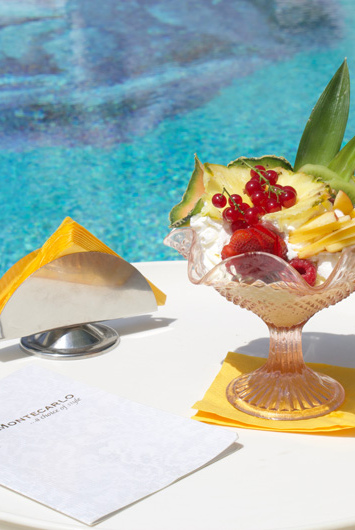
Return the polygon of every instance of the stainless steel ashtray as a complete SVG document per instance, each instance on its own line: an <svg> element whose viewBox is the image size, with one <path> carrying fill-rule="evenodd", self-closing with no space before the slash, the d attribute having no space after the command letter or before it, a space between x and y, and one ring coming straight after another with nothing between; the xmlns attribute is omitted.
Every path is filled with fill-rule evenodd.
<svg viewBox="0 0 355 530"><path fill-rule="evenodd" d="M108 350L118 343L119 337L115 330L99 322L149 313L157 309L156 298L149 283L135 267L120 257L98 252L80 252L61 257L40 268L26 279L15 291L4 307L0 315L0 339L8 339L21 338L20 344L24 351L37 355L58 359L91 356Z"/></svg>

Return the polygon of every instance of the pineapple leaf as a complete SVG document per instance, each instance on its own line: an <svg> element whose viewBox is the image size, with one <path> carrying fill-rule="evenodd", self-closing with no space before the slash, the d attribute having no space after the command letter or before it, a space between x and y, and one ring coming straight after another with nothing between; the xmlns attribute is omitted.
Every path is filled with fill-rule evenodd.
<svg viewBox="0 0 355 530"><path fill-rule="evenodd" d="M346 126L349 112L350 96L350 81L346 58L321 95L314 108L307 123L301 138L294 167L296 172L306 164L313 164L327 166L336 155L340 149Z"/></svg>
<svg viewBox="0 0 355 530"><path fill-rule="evenodd" d="M337 191L341 190L345 192L350 198L354 205L355 202L355 183L348 182L338 176L339 175L327 167L320 165L310 164L306 164L300 168L299 172L302 172L319 178L328 184L333 189Z"/></svg>
<svg viewBox="0 0 355 530"><path fill-rule="evenodd" d="M329 169L335 172L341 178L349 182L354 174L355 168L355 135L342 149L328 165Z"/></svg>

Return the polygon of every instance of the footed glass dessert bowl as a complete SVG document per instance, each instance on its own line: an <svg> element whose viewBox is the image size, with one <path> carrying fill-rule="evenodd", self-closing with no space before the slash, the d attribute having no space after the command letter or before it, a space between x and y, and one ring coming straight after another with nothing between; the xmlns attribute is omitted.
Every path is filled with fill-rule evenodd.
<svg viewBox="0 0 355 530"><path fill-rule="evenodd" d="M188 277L192 283L211 286L229 301L251 311L258 316L267 324L270 334L270 344L268 360L262 367L249 374L244 374L230 382L226 390L227 399L236 408L248 414L267 419L280 420L294 420L318 417L327 414L341 405L345 397L343 388L338 382L323 374L314 372L305 363L303 358L301 340L303 326L315 313L346 298L355 290L355 247L350 247L343 250L336 266L326 281L319 286L311 287L294 268L282 259L274 255L262 252L249 252L226 259L208 271L204 265L202 248L194 228L176 228L165 238L164 243L176 250L188 260Z"/></svg>

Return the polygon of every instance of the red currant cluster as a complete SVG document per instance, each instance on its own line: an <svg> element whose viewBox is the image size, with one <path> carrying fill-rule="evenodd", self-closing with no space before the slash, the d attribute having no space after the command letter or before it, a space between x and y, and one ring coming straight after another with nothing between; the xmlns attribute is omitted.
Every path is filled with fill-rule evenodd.
<svg viewBox="0 0 355 530"><path fill-rule="evenodd" d="M283 208L289 208L296 204L297 198L297 191L291 186L282 186L277 184L278 178L278 173L273 170L266 170L264 166L258 165L250 171L250 180L247 182L244 190L251 200L253 207L245 203L240 195L236 194L230 195L224 187L222 193L213 195L211 204L220 209L224 208L223 213L223 219L231 224L232 232L236 230L257 224L262 216L266 213L270 213L279 211ZM224 194L225 192L228 196L228 201Z"/></svg>

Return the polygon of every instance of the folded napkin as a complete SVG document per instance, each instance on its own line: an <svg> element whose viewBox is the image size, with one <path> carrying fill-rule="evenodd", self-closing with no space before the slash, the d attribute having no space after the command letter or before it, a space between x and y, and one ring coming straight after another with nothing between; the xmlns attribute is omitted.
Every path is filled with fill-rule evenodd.
<svg viewBox="0 0 355 530"><path fill-rule="evenodd" d="M251 372L265 363L265 359L229 352L217 376L201 401L196 402L193 408L198 410L193 419L212 424L253 429L307 433L324 433L346 429L355 428L355 369L314 363L307 364L314 370L330 376L342 384L345 390L346 397L344 402L339 409L319 418L289 421L283 420L267 420L249 415L234 408L228 401L226 397L226 388L233 379L244 373Z"/></svg>
<svg viewBox="0 0 355 530"><path fill-rule="evenodd" d="M0 313L14 292L24 280L41 267L56 259L69 254L81 252L95 251L118 256L116 253L94 236L86 229L68 217L67 217L41 248L32 252L21 259L10 268L0 280ZM147 280L155 296L158 305L164 305L167 296L161 291L157 287Z"/></svg>

